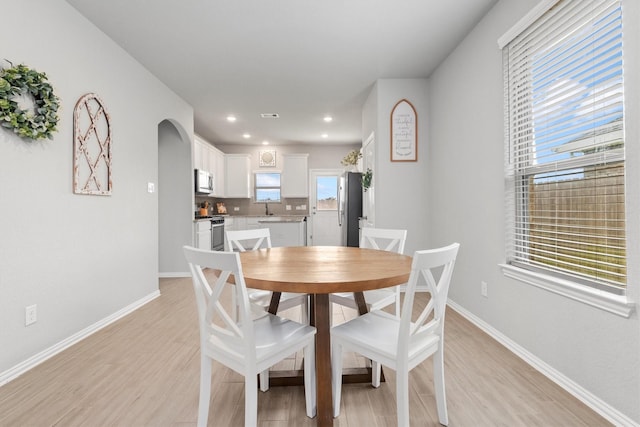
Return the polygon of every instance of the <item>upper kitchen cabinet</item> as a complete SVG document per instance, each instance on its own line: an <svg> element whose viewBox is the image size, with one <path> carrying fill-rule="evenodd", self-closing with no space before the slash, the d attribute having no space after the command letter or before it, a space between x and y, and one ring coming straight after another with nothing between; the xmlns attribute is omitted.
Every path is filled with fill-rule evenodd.
<svg viewBox="0 0 640 427"><path fill-rule="evenodd" d="M207 143L200 139L196 136L194 139L194 169L198 169L208 171L210 171L209 164L209 150L210 144Z"/></svg>
<svg viewBox="0 0 640 427"><path fill-rule="evenodd" d="M213 176L213 191L209 196L218 197L225 197L225 154L210 144L196 136L194 139L194 168L207 171Z"/></svg>
<svg viewBox="0 0 640 427"><path fill-rule="evenodd" d="M209 172L212 174L214 183L214 188L212 196L217 197L225 197L226 193L225 182L226 182L225 171L225 154L211 145L209 153Z"/></svg>
<svg viewBox="0 0 640 427"><path fill-rule="evenodd" d="M226 172L225 176L226 190L225 197L230 198L251 198L250 172L251 160L250 155L246 154L225 154L225 168Z"/></svg>
<svg viewBox="0 0 640 427"><path fill-rule="evenodd" d="M308 197L308 154L283 154L283 163L281 189L282 198L304 198Z"/></svg>

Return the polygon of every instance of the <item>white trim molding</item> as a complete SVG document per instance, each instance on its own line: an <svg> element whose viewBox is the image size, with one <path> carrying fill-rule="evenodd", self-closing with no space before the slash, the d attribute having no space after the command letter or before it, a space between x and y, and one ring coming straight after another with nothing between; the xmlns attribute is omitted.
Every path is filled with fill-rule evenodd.
<svg viewBox="0 0 640 427"><path fill-rule="evenodd" d="M528 13L504 34L498 39L498 48L501 50L516 37L520 34L534 22L561 0L542 0Z"/></svg>
<svg viewBox="0 0 640 427"><path fill-rule="evenodd" d="M191 273L189 272L162 272L158 273L158 278L184 278L191 277Z"/></svg>
<svg viewBox="0 0 640 427"><path fill-rule="evenodd" d="M501 272L506 276L568 298L609 312L627 318L629 318L635 307L635 303L629 299L624 295L616 295L605 291L574 283L570 281L547 275L542 274L505 264L500 264Z"/></svg>
<svg viewBox="0 0 640 427"><path fill-rule="evenodd" d="M484 321L462 307L455 302L449 299L447 305L509 350L539 372L613 424L617 426L640 427L640 425L633 420L587 390L528 351Z"/></svg>
<svg viewBox="0 0 640 427"><path fill-rule="evenodd" d="M144 305L160 296L160 291L158 290L138 300L105 318L84 329L56 344L31 357L6 371L0 373L0 386L2 386L68 348L136 310Z"/></svg>

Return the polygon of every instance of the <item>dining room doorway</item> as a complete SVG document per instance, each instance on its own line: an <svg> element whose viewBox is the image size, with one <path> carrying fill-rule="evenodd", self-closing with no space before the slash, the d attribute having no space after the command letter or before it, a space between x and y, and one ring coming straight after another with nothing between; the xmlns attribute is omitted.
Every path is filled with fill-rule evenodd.
<svg viewBox="0 0 640 427"><path fill-rule="evenodd" d="M344 170L341 169L310 169L310 187L309 191L310 215L310 220L308 224L307 241L309 246L339 246L341 243L341 230L338 221L338 205L337 200L339 179Z"/></svg>
<svg viewBox="0 0 640 427"><path fill-rule="evenodd" d="M363 144L363 171L371 170L373 177L368 190L363 193L363 213L360 225L361 228L368 227L375 227L375 172L375 157L376 149L374 132L372 132Z"/></svg>
<svg viewBox="0 0 640 427"><path fill-rule="evenodd" d="M172 119L166 119L158 124L158 166L157 185L153 185L148 191L157 193L158 261L158 277L181 277L188 273L189 269L182 251L182 245L193 245L193 203L194 205L192 154L192 142L186 130L176 121Z"/></svg>

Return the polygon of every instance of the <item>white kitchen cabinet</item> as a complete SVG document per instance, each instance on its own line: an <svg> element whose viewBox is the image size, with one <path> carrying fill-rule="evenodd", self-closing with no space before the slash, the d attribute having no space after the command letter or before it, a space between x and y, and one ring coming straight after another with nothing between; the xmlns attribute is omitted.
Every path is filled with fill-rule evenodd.
<svg viewBox="0 0 640 427"><path fill-rule="evenodd" d="M211 232L211 220L201 220L194 223L195 235L195 246L200 249L210 250L212 249Z"/></svg>
<svg viewBox="0 0 640 427"><path fill-rule="evenodd" d="M265 228L260 222L262 218L263 217L247 217L246 220L245 228L243 228L248 230L251 229Z"/></svg>
<svg viewBox="0 0 640 427"><path fill-rule="evenodd" d="M235 229L236 221L236 217L229 216L225 216L225 230L228 229Z"/></svg>
<svg viewBox="0 0 640 427"><path fill-rule="evenodd" d="M244 154L225 154L225 183L226 187L225 196L227 198L251 198L250 171L250 155Z"/></svg>
<svg viewBox="0 0 640 427"><path fill-rule="evenodd" d="M194 137L194 169L198 169L202 170L209 171L209 149L210 145L197 137Z"/></svg>
<svg viewBox="0 0 640 427"><path fill-rule="evenodd" d="M246 218L241 216L234 216L232 217L230 216L225 218L225 229L232 230L242 230L246 229Z"/></svg>
<svg viewBox="0 0 640 427"><path fill-rule="evenodd" d="M267 219L261 221L260 224L261 228L264 227L269 228L270 232L272 247L295 246L306 246L306 221L279 220Z"/></svg>
<svg viewBox="0 0 640 427"><path fill-rule="evenodd" d="M225 229L230 230L244 230L262 228L266 228L261 222L264 220L274 218L278 218L280 217L256 216L228 216L225 220Z"/></svg>
<svg viewBox="0 0 640 427"><path fill-rule="evenodd" d="M235 230L236 224L235 218L234 217L226 216L225 219L224 228L225 232L224 237L224 250L226 251L228 247L228 245L226 233L228 231Z"/></svg>
<svg viewBox="0 0 640 427"><path fill-rule="evenodd" d="M213 191L209 196L216 197L225 197L225 180L225 154L221 151L198 137L194 137L194 168L207 171L213 176Z"/></svg>
<svg viewBox="0 0 640 427"><path fill-rule="evenodd" d="M226 193L225 184L225 154L221 151L211 145L209 148L209 172L213 175L214 189L211 195L215 197L225 197Z"/></svg>
<svg viewBox="0 0 640 427"><path fill-rule="evenodd" d="M308 197L308 154L283 154L283 164L281 188L281 195L285 198L304 198Z"/></svg>
<svg viewBox="0 0 640 427"><path fill-rule="evenodd" d="M235 216L230 220L229 216L226 220L225 225L225 230L245 230L263 228L269 228L271 237L272 246L276 247L283 246L306 246L306 224L305 217L301 216L296 217L278 216Z"/></svg>

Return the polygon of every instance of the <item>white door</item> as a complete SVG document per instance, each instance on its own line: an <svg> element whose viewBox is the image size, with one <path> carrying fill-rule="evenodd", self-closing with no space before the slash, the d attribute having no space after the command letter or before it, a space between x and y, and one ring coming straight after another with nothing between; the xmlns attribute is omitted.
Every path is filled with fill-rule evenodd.
<svg viewBox="0 0 640 427"><path fill-rule="evenodd" d="M312 170L310 170L309 194L310 212L307 241L309 246L339 246L341 243L341 230L338 222L337 197L339 179L343 171L342 169L327 170L323 169Z"/></svg>
<svg viewBox="0 0 640 427"><path fill-rule="evenodd" d="M363 172L366 172L369 168L373 172L371 185L369 189L363 193L363 216L361 221L360 228L367 227L375 227L375 187L376 175L374 171L375 169L375 140L373 131L363 144Z"/></svg>

